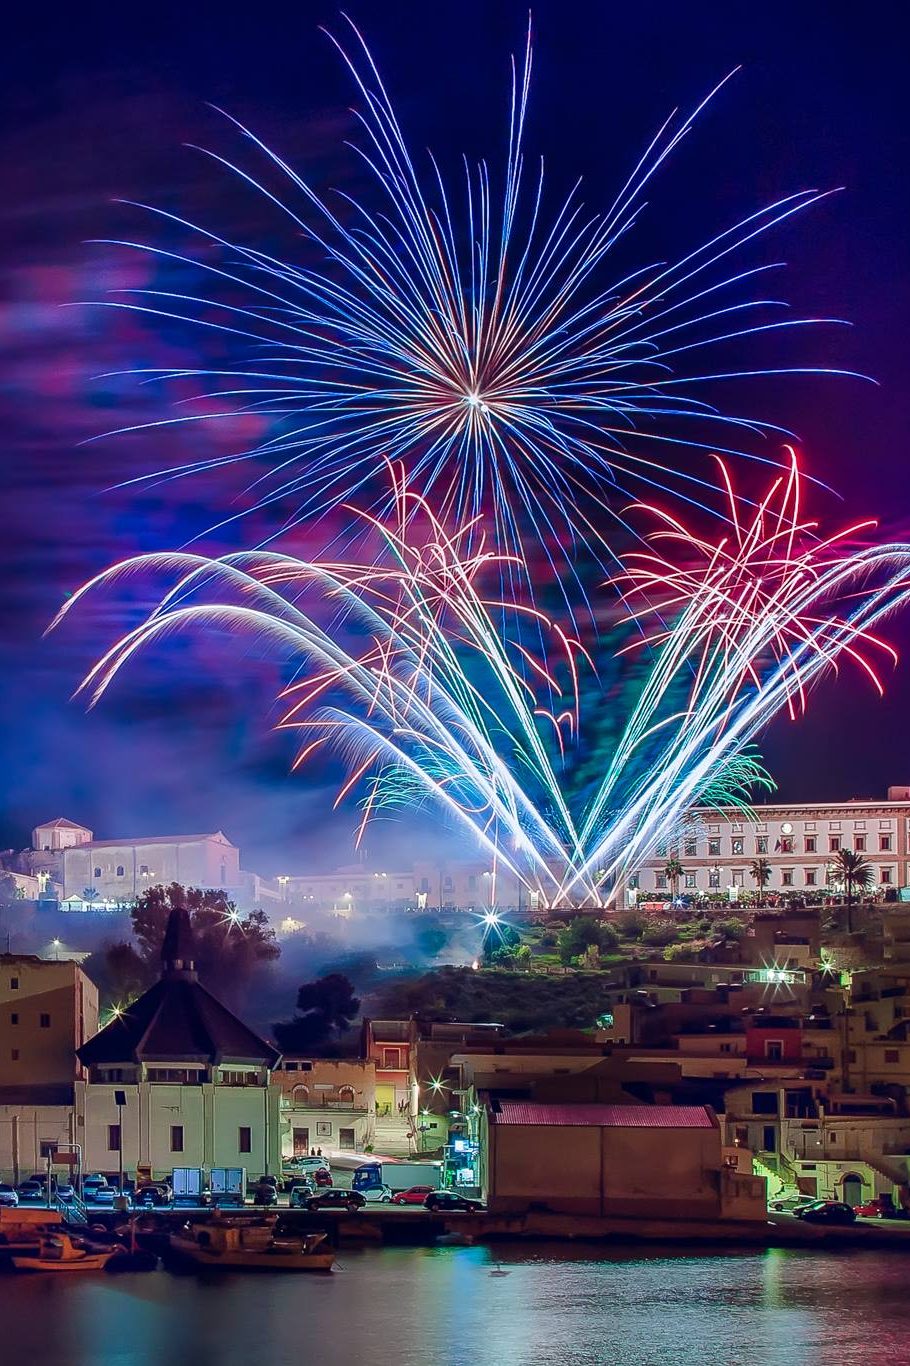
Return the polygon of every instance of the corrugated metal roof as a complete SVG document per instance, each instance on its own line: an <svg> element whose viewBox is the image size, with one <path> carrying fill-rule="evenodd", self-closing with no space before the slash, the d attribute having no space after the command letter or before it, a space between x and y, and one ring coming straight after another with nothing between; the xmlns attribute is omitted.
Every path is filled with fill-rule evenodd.
<svg viewBox="0 0 910 1366"><path fill-rule="evenodd" d="M713 1128L714 1122L704 1106L586 1104L553 1104L505 1100L500 1102L494 1116L495 1123L511 1125L670 1128Z"/></svg>

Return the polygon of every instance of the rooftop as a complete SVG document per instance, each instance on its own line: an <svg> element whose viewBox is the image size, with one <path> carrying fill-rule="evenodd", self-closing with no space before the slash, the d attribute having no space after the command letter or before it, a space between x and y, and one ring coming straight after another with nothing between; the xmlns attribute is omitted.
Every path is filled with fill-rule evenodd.
<svg viewBox="0 0 910 1366"><path fill-rule="evenodd" d="M552 1104L524 1101L502 1101L493 1102L493 1120L498 1125L531 1126L571 1126L653 1128L715 1128L715 1123L709 1111L703 1106L635 1105L599 1104Z"/></svg>
<svg viewBox="0 0 910 1366"><path fill-rule="evenodd" d="M63 828L84 831L90 834L92 833L90 829L63 817L59 817L48 821L40 822L34 829Z"/></svg>
<svg viewBox="0 0 910 1366"><path fill-rule="evenodd" d="M128 837L119 839L93 840L79 847L84 850L96 849L106 847L128 847L134 845L147 845L195 843L211 840L219 840L225 844L234 847L222 831L198 834Z"/></svg>

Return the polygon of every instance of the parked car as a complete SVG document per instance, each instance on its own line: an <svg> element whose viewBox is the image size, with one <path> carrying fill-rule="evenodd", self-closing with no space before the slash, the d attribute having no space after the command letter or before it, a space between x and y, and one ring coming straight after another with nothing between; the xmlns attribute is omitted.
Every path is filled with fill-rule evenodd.
<svg viewBox="0 0 910 1366"><path fill-rule="evenodd" d="M363 1194L368 1203L391 1203L393 1193L390 1187L386 1185L374 1186L376 1187L363 1188L360 1193Z"/></svg>
<svg viewBox="0 0 910 1366"><path fill-rule="evenodd" d="M797 1211L797 1217L801 1218L804 1223L852 1224L856 1220L856 1215L852 1207L842 1202L830 1201L817 1201L802 1211Z"/></svg>
<svg viewBox="0 0 910 1366"><path fill-rule="evenodd" d="M811 1204L817 1203L817 1197L803 1195L775 1199L771 1201L770 1208L777 1212L787 1212L795 1214L798 1210L806 1208Z"/></svg>
<svg viewBox="0 0 910 1366"><path fill-rule="evenodd" d="M133 1193L133 1203L138 1208L156 1208L170 1205L173 1197L172 1190L168 1183L146 1182L139 1185Z"/></svg>
<svg viewBox="0 0 910 1366"><path fill-rule="evenodd" d="M87 1202L95 1202L95 1198L98 1191L108 1187L107 1178L100 1174L90 1174L84 1178L82 1183L83 1199Z"/></svg>
<svg viewBox="0 0 910 1366"><path fill-rule="evenodd" d="M9 1207L14 1208L18 1206L19 1202L19 1197L16 1190L13 1186L6 1183L0 1183L0 1207Z"/></svg>
<svg viewBox="0 0 910 1366"><path fill-rule="evenodd" d="M889 1219L906 1219L910 1216L903 1207L895 1206L892 1197L876 1197L853 1207L856 1215L866 1217L875 1217Z"/></svg>
<svg viewBox="0 0 910 1366"><path fill-rule="evenodd" d="M317 1211L321 1209L342 1208L352 1211L362 1208L366 1203L365 1196L361 1192L334 1187L321 1190L307 1201L307 1208L311 1211Z"/></svg>
<svg viewBox="0 0 910 1366"><path fill-rule="evenodd" d="M314 1185L308 1180L301 1178L294 1178L291 1183L289 1193L289 1208L303 1208L307 1207L309 1200L316 1192Z"/></svg>
<svg viewBox="0 0 910 1366"><path fill-rule="evenodd" d="M67 1204L74 1203L76 1196L76 1192L74 1187L68 1182L58 1182L53 1191L53 1195L59 1200Z"/></svg>
<svg viewBox="0 0 910 1366"><path fill-rule="evenodd" d="M437 1190L428 1194L423 1202L427 1209L432 1210L474 1212L482 1209L481 1202L465 1197L456 1191L446 1190Z"/></svg>
<svg viewBox="0 0 910 1366"><path fill-rule="evenodd" d="M321 1156L301 1156L284 1160L283 1166L291 1168L298 1174L310 1177L317 1171L321 1169L330 1170L330 1163L328 1159Z"/></svg>
<svg viewBox="0 0 910 1366"><path fill-rule="evenodd" d="M330 1188L333 1180L331 1172L328 1168L322 1167L311 1171L307 1174L317 1187L324 1188Z"/></svg>
<svg viewBox="0 0 910 1366"><path fill-rule="evenodd" d="M278 1204L278 1187L264 1180L251 1185L248 1189L252 1196L254 1206L262 1207L270 1207Z"/></svg>
<svg viewBox="0 0 910 1366"><path fill-rule="evenodd" d="M416 1185L393 1195L391 1203L399 1206L406 1205L424 1205L426 1198L435 1191L434 1187L427 1185Z"/></svg>
<svg viewBox="0 0 910 1366"><path fill-rule="evenodd" d="M33 1180L25 1180L17 1187L18 1203L23 1204L40 1204L45 1202L47 1193L46 1185Z"/></svg>
<svg viewBox="0 0 910 1366"><path fill-rule="evenodd" d="M99 1206L113 1208L118 1197L122 1195L130 1204L130 1191L125 1188L122 1192L117 1186L107 1184L95 1189L91 1197L92 1203Z"/></svg>

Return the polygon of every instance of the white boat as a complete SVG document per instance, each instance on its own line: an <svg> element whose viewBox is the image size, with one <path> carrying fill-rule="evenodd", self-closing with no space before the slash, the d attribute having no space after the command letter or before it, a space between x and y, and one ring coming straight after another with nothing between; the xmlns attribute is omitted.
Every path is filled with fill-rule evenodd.
<svg viewBox="0 0 910 1366"><path fill-rule="evenodd" d="M300 1236L275 1234L276 1218L223 1217L216 1213L207 1223L190 1223L168 1237L171 1251L201 1266L261 1270L330 1271L335 1263L335 1254L329 1247L321 1248L327 1235L323 1232Z"/></svg>
<svg viewBox="0 0 910 1366"><path fill-rule="evenodd" d="M88 1247L68 1234L55 1229L41 1236L36 1254L15 1254L11 1259L16 1270L67 1272L96 1271L104 1269L117 1249L100 1249Z"/></svg>

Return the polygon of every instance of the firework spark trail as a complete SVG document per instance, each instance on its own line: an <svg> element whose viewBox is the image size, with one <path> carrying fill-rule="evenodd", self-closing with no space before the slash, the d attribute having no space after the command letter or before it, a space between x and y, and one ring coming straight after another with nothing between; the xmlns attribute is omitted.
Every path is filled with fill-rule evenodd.
<svg viewBox="0 0 910 1366"><path fill-rule="evenodd" d="M369 50L352 23L352 54L332 38L359 91L363 107L354 113L366 144L355 148L376 198L376 208L340 192L332 204L248 129L231 119L263 165L262 176L211 152L208 156L272 206L309 245L310 258L287 262L173 214L140 205L200 242L199 255L139 242L120 242L177 267L201 270L216 290L213 300L195 292L137 290L107 304L221 334L253 352L235 365L135 371L150 381L198 378L210 383L222 409L141 424L152 429L252 412L273 417L281 429L250 450L145 476L154 479L240 461L266 462L269 472L254 481L258 506L293 500L291 523L350 499L374 480L385 456L406 461L411 486L432 497L442 519L464 526L482 511L492 515L500 547L523 560L524 539L532 536L554 563L572 560L576 544L587 545L601 561L614 557L601 523L618 516L610 492L628 485L674 489L678 497L702 504L711 483L694 470L679 468L680 449L713 450L695 432L700 422L721 423L734 430L771 431L773 426L719 411L690 392L711 381L787 371L684 367L709 348L777 329L837 319L765 319L782 301L735 294L771 267L729 268L727 258L823 196L813 190L794 193L760 209L673 262L606 277L615 248L634 226L653 176L690 130L716 89L686 118L672 114L655 136L610 207L603 214L585 211L575 188L552 214L547 208L542 169L529 174L523 149L531 69L530 28L523 63L512 67L511 111L501 195L485 162L465 166L463 199L450 190L435 159L426 189ZM276 174L287 190L270 189L266 174ZM224 414L226 396L239 406Z"/></svg>
<svg viewBox="0 0 910 1366"><path fill-rule="evenodd" d="M379 527L367 513L362 515L381 533L387 552L383 566L305 562L267 551L242 552L215 559L184 553L137 556L96 576L63 606L54 626L93 590L127 576L164 570L179 576L147 618L110 647L82 682L94 705L133 656L167 634L205 624L257 632L292 651L308 673L282 693L290 701L281 724L307 733L297 763L330 740L342 748L350 770L338 800L363 778L368 787L361 830L374 809L421 796L435 798L499 862L532 888L552 897L567 861L581 856L576 833L556 772L537 728L538 699L520 667L531 661L551 694L560 688L554 672L560 661L568 679L568 713L574 723L578 711L576 655L582 648L534 607L516 608L553 636L553 653L547 662L531 660L527 649L517 644L514 657L489 615L506 604L484 601L474 583L478 575L501 558L479 545L468 557L458 553L459 536L449 538L424 499L412 493L395 470L396 528ZM354 654L339 641L348 615L369 632L370 644ZM326 626L300 605L300 598L315 594L335 615ZM528 791L529 783L556 815L555 828ZM581 876L585 890L593 895L590 879Z"/></svg>
<svg viewBox="0 0 910 1366"><path fill-rule="evenodd" d="M725 473L735 535L714 544L699 538L665 513L656 513L664 528L655 537L683 543L701 556L703 565L683 568L661 555L634 553L627 556L626 597L646 596L636 616L653 616L658 624L644 642L658 651L642 693L578 834L586 855L579 873L604 865L603 881L623 878L641 866L719 779L722 792L725 766L742 764L751 743L777 712L804 710L808 686L846 655L882 690L881 682L870 656L881 653L896 662L895 651L873 631L879 622L910 598L910 545L886 544L850 551L846 544L874 523L862 522L821 540L815 523L801 520L800 470L792 450L789 474L775 482L747 528L738 524L733 486ZM636 752L656 740L648 774L631 793L620 788ZM737 780L726 796L729 806L744 806L741 771L733 768ZM686 699L673 707L674 691L684 682ZM666 611L678 610L671 625L663 623ZM753 767L751 782L762 781L761 769Z"/></svg>
<svg viewBox="0 0 910 1366"><path fill-rule="evenodd" d="M102 573L65 604L61 618L95 588L129 574L165 568L178 578L150 615L102 655L82 685L96 702L132 656L171 631L212 624L261 633L290 650L306 672L282 694L289 703L282 724L305 733L298 764L326 743L343 752L349 769L338 799L364 785L362 828L376 809L433 799L497 861L548 901L591 899L637 870L700 803L746 807L748 789L766 778L750 749L758 733L783 709L805 708L808 686L845 656L880 684L872 659L895 653L875 632L878 622L910 598L910 544L850 548L848 543L867 522L825 538L801 512L801 474L792 452L790 470L774 482L748 525L738 520L738 499L725 474L734 532L713 543L663 513L657 513L656 545L687 545L688 562L681 565L656 550L630 553L621 583L633 618L657 623L636 645L653 653L652 665L596 794L576 822L540 730L545 722L576 744L585 727L578 705L578 669L583 647L533 606L510 608L513 621L528 613L553 645L550 658L534 659L492 621L506 603L481 593L483 575L499 576L501 556L485 549L482 532L469 526L450 536L426 499L410 491L403 470L392 467L394 516L391 527L361 513L386 550L376 564L302 561L266 550L213 558L184 554L141 556ZM370 643L353 652L341 641L348 616L369 633ZM529 662L551 705L542 707L529 678ZM300 604L312 595L319 601L313 611Z"/></svg>

